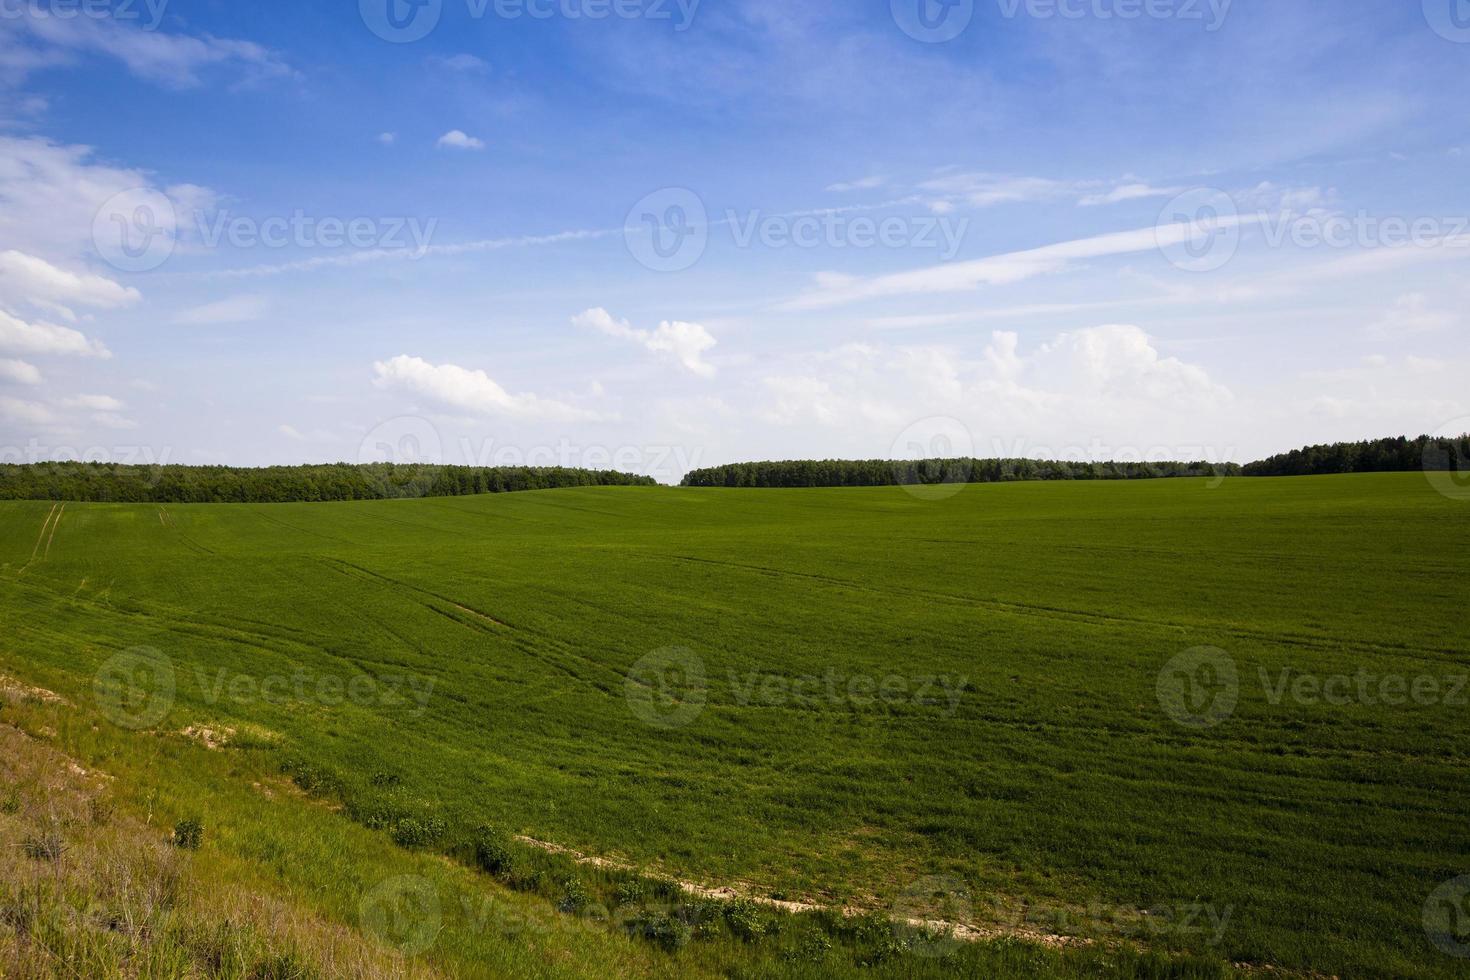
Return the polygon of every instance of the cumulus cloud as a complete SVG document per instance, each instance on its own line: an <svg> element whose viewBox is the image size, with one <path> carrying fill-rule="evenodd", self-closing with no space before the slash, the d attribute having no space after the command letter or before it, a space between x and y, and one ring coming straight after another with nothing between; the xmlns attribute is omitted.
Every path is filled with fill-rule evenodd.
<svg viewBox="0 0 1470 980"><path fill-rule="evenodd" d="M560 421L594 420L601 417L596 413L532 394L512 394L481 370L472 370L451 364L434 365L418 357L400 355L374 364L374 383L379 387L405 390L427 397L448 407L481 415L537 418Z"/></svg>
<svg viewBox="0 0 1470 980"><path fill-rule="evenodd" d="M21 360L11 359L0 359L0 383L5 383L27 385L39 385L42 381L42 376L39 370L33 365Z"/></svg>
<svg viewBox="0 0 1470 980"><path fill-rule="evenodd" d="M45 405L0 394L0 419L11 422L32 425L50 425L54 420L54 415Z"/></svg>
<svg viewBox="0 0 1470 980"><path fill-rule="evenodd" d="M856 343L799 357L760 378L761 421L802 435L856 444L866 454L887 452L887 443L917 421L939 417L958 420L974 434L973 451L981 455L1066 455L1077 458L1188 456L1194 458L1228 459L1227 449L1185 444L1205 437L1234 407L1234 395L1199 366L1162 354L1144 331L1131 325L1106 325L1062 333L1027 350L1015 332L997 330L981 349Z"/></svg>
<svg viewBox="0 0 1470 980"><path fill-rule="evenodd" d="M457 129L447 132L438 139L437 146L441 148L467 149L476 150L483 149L485 145L481 139L471 136Z"/></svg>
<svg viewBox="0 0 1470 980"><path fill-rule="evenodd" d="M107 358L112 355L101 342L90 339L77 330L43 322L28 323L0 309L0 351L34 354L72 355Z"/></svg>
<svg viewBox="0 0 1470 980"><path fill-rule="evenodd" d="M65 307L69 304L106 308L120 307L137 302L141 297L137 290L95 274L69 272L35 256L12 249L0 251L0 284L6 296L34 303Z"/></svg>
<svg viewBox="0 0 1470 980"><path fill-rule="evenodd" d="M671 357L692 373L708 378L716 374L716 368L703 359L703 353L718 343L701 324L678 321L662 321L654 331L633 328L628 321L615 318L604 308L592 308L572 318L573 325L594 329L609 336L634 342L655 353Z"/></svg>

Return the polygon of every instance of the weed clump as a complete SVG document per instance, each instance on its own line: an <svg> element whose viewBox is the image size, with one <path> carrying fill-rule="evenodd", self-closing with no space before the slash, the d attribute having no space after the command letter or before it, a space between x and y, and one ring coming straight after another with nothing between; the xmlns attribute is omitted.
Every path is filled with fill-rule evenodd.
<svg viewBox="0 0 1470 980"><path fill-rule="evenodd" d="M21 845L26 856L34 860L54 862L60 860L66 849L66 845L60 835L52 830L38 834L27 836Z"/></svg>
<svg viewBox="0 0 1470 980"><path fill-rule="evenodd" d="M767 924L758 904L747 899L739 899L729 903L724 910L725 921L731 932L739 938L748 942L758 939L767 933Z"/></svg>
<svg viewBox="0 0 1470 980"><path fill-rule="evenodd" d="M675 915L660 911L645 910L627 921L625 928L629 934L643 939L668 952L676 952L687 946L692 937L692 930L688 923Z"/></svg>

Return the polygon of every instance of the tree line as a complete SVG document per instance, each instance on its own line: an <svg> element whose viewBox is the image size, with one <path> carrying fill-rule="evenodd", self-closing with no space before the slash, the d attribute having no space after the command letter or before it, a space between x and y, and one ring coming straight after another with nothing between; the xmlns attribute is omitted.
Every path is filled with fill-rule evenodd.
<svg viewBox="0 0 1470 980"><path fill-rule="evenodd" d="M1246 476L1291 476L1370 472L1470 470L1470 434L1448 439L1424 435L1414 439L1401 437L1310 446L1248 464L1242 469Z"/></svg>
<svg viewBox="0 0 1470 980"><path fill-rule="evenodd" d="M144 503L264 503L361 500L464 495L602 485L655 485L653 478L618 472L556 467L478 467L380 463L356 465L346 463L252 468L216 466L130 465L67 461L23 464L0 464L0 499L26 499Z"/></svg>
<svg viewBox="0 0 1470 980"><path fill-rule="evenodd" d="M1240 475L1241 467L1232 463L1186 462L1101 462L958 458L911 461L873 460L797 460L737 463L694 470L685 476L681 485L691 487L847 487L1066 480L1118 480Z"/></svg>

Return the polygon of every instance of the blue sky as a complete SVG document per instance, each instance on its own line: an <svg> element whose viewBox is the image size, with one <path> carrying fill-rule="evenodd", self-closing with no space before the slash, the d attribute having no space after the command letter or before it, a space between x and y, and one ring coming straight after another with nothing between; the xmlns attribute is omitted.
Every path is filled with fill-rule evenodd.
<svg viewBox="0 0 1470 980"><path fill-rule="evenodd" d="M949 449L985 455L1246 459L1316 441L1470 428L1465 378L1470 141L1462 83L1470 66L1470 13L1461 0L1308 2L1196 0L874 0L822 6L731 0L390 0L354 4L245 4L190 0L0 0L0 451L7 460L61 456L250 464L380 458L619 465L675 480L688 466L773 457L914 455Z"/></svg>

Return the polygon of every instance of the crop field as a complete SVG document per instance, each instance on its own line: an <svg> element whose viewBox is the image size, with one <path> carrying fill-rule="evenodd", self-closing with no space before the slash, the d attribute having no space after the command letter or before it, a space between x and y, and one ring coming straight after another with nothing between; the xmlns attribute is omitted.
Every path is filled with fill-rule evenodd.
<svg viewBox="0 0 1470 980"><path fill-rule="evenodd" d="M1446 883L1470 872L1469 509L1414 473L1324 477L805 490L596 487L445 499L258 505L0 504L0 670L99 709L122 732L251 731L262 752L373 831L425 844L482 825L659 874L764 898L956 920L988 934L1089 941L1325 975L1460 976L1468 961L1445 950L1462 942Z"/></svg>

